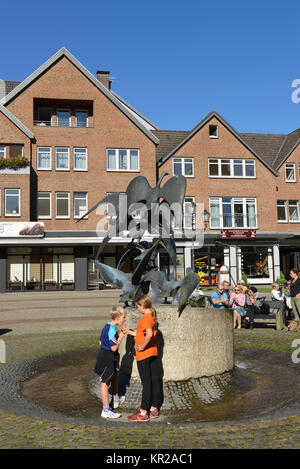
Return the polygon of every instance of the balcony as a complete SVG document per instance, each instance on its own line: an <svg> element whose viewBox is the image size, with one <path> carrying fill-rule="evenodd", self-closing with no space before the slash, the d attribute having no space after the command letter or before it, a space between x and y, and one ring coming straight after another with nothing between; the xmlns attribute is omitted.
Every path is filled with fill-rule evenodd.
<svg viewBox="0 0 300 469"><path fill-rule="evenodd" d="M44 127L63 127L82 128L92 128L94 127L93 123L89 122L84 123L80 123L72 121L67 123L59 123L53 119L54 120L47 121L49 120L40 120L42 121L37 120L33 121L33 125L35 126Z"/></svg>
<svg viewBox="0 0 300 469"><path fill-rule="evenodd" d="M0 174L30 174L30 162L27 158L23 157L4 158L0 157Z"/></svg>
<svg viewBox="0 0 300 469"><path fill-rule="evenodd" d="M217 228L233 228L237 229L242 228L240 229L250 228L254 229L257 228L257 214L251 214L225 214L219 217L211 217L210 221L210 225L212 229Z"/></svg>

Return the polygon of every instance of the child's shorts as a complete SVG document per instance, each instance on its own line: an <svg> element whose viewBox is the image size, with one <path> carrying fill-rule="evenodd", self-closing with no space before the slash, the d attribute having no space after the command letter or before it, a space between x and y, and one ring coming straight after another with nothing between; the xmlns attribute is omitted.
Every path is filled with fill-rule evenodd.
<svg viewBox="0 0 300 469"><path fill-rule="evenodd" d="M94 371L96 374L100 376L101 382L107 383L107 384L111 382L113 375L118 372L119 366L119 353L118 353L103 349L100 349L95 366Z"/></svg>

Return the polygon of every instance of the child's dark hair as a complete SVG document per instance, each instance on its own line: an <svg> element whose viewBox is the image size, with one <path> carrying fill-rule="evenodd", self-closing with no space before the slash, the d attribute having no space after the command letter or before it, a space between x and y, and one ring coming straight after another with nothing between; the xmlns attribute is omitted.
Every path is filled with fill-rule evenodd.
<svg viewBox="0 0 300 469"><path fill-rule="evenodd" d="M151 309L154 322L154 326L156 329L158 325L158 321L156 309L153 307L152 300L149 295L143 295L137 300L137 304L141 306L146 309Z"/></svg>

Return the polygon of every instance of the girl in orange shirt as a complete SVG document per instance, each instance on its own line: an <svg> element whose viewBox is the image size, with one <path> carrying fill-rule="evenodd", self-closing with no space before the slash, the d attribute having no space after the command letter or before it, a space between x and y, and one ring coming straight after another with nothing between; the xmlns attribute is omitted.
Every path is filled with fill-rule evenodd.
<svg viewBox="0 0 300 469"><path fill-rule="evenodd" d="M159 408L162 402L162 376L158 360L158 351L155 341L155 337L157 333L157 326L158 324L156 311L152 304L151 298L147 295L143 295L137 302L137 306L140 312L143 316L140 320L136 331L125 330L125 333L132 335L136 337L136 345L135 345L137 365L138 370L141 380L143 389L141 407L138 411L127 417L131 421L149 421L149 413L152 418L158 418L159 414Z"/></svg>

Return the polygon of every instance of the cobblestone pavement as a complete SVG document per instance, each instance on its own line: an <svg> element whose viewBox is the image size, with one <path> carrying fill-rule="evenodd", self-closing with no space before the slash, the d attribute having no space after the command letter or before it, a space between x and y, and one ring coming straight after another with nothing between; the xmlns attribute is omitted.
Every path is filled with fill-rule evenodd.
<svg viewBox="0 0 300 469"><path fill-rule="evenodd" d="M99 425L83 424L79 422L63 422L30 417L8 410L3 405L0 411L0 449L65 449L188 449L246 449L273 448L292 449L300 448L300 414L288 417L269 420L262 417L250 422L211 423L164 425L157 423L142 424L130 426L122 427L111 422L101 421L99 404ZM120 292L112 291L103 292L76 292L68 295L40 293L12 294L0 295L0 337L6 344L7 359L5 364L0 364L0 371L6 367L24 360L55 355L64 352L86 350L94 346L99 330L107 319L107 310L118 298ZM278 332L274 330L274 319L270 317L267 321L259 320L254 331L245 330L235 331L235 346L240 349L261 351L262 361L264 358L264 351L275 351L287 355L293 352L293 341L300 338L300 333Z"/></svg>

